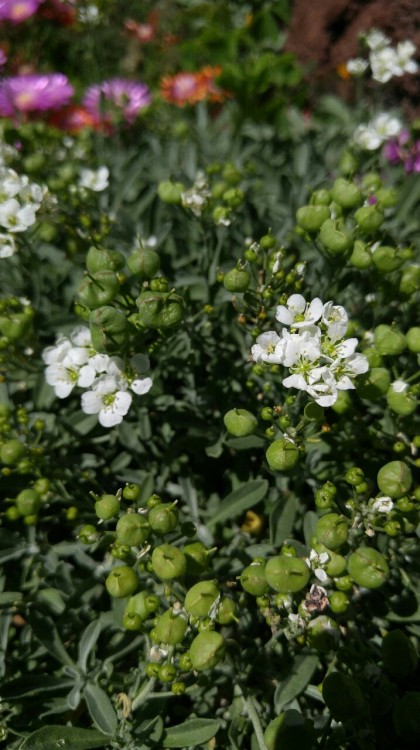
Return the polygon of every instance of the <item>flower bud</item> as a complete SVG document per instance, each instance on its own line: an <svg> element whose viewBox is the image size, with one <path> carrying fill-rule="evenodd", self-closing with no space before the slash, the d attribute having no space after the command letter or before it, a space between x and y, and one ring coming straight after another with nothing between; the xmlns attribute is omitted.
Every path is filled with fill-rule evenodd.
<svg viewBox="0 0 420 750"><path fill-rule="evenodd" d="M182 194L185 190L185 184L178 182L174 182L167 180L159 183L157 191L160 199L164 202L168 204L175 205L181 205Z"/></svg>
<svg viewBox="0 0 420 750"><path fill-rule="evenodd" d="M182 321L184 314L184 305L183 298L179 295L173 292L143 291L136 300L139 311L138 315L141 325L146 328L159 329L171 328L177 325Z"/></svg>
<svg viewBox="0 0 420 750"><path fill-rule="evenodd" d="M355 213L354 218L360 230L364 234L374 234L380 227L384 220L384 214L382 209L376 205L367 205L359 208Z"/></svg>
<svg viewBox="0 0 420 750"><path fill-rule="evenodd" d="M334 550L339 549L347 540L349 531L347 518L332 512L321 517L318 521L315 530L315 536L318 541L319 542L329 549Z"/></svg>
<svg viewBox="0 0 420 750"><path fill-rule="evenodd" d="M332 198L330 190L325 189L318 189L313 192L310 199L310 204L316 206L328 206L331 202Z"/></svg>
<svg viewBox="0 0 420 750"><path fill-rule="evenodd" d="M14 466L22 459L26 452L26 447L19 439L13 439L8 441L1 447L0 454L0 458L3 464L7 466Z"/></svg>
<svg viewBox="0 0 420 750"><path fill-rule="evenodd" d="M239 437L246 436L253 433L258 424L257 418L250 412L245 409L235 408L227 412L224 416L224 423L227 430L230 434Z"/></svg>
<svg viewBox="0 0 420 750"><path fill-rule="evenodd" d="M321 226L319 237L321 242L327 250L334 254L342 254L349 250L352 244L352 235L345 227L342 221L338 219L327 219Z"/></svg>
<svg viewBox="0 0 420 750"><path fill-rule="evenodd" d="M137 513L128 513L120 517L116 527L117 540L124 545L133 546L140 546L144 544L150 532L149 524L145 516Z"/></svg>
<svg viewBox="0 0 420 750"><path fill-rule="evenodd" d="M408 466L401 461L392 461L383 466L379 471L377 477L377 483L379 488L385 495L395 499L402 497L409 492L412 482L412 475Z"/></svg>
<svg viewBox="0 0 420 750"><path fill-rule="evenodd" d="M132 595L138 587L139 581L136 573L131 567L124 565L115 568L111 571L106 580L106 587L110 595L117 598L123 598Z"/></svg>
<svg viewBox="0 0 420 750"><path fill-rule="evenodd" d="M42 505L42 501L40 495L33 489L24 489L17 495L16 500L16 506L20 514L25 517L30 516L36 514Z"/></svg>
<svg viewBox="0 0 420 750"><path fill-rule="evenodd" d="M185 598L184 607L189 614L196 617L207 617L212 606L219 595L219 590L214 581L203 581L196 584L189 589Z"/></svg>
<svg viewBox="0 0 420 750"><path fill-rule="evenodd" d="M285 438L281 438L272 442L266 452L266 458L270 468L274 471L286 471L293 468L297 463L299 456L299 450L293 442Z"/></svg>
<svg viewBox="0 0 420 750"><path fill-rule="evenodd" d="M207 631L200 632L192 642L189 652L193 669L197 671L203 671L211 669L215 667L223 657L225 652L225 642L223 636L219 633L215 631Z"/></svg>
<svg viewBox="0 0 420 750"><path fill-rule="evenodd" d="M95 504L95 512L98 517L103 520L108 520L117 515L120 509L120 503L117 498L113 495L108 495L104 494Z"/></svg>
<svg viewBox="0 0 420 750"><path fill-rule="evenodd" d="M299 591L307 585L310 577L310 571L305 561L301 558L284 556L280 555L272 558L268 561L265 570L266 579L270 587L278 592L285 593L293 593Z"/></svg>
<svg viewBox="0 0 420 750"><path fill-rule="evenodd" d="M106 248L98 248L94 246L91 246L86 257L86 266L91 275L101 271L111 271L115 272L121 270L125 264L125 257L118 251L110 250Z"/></svg>
<svg viewBox="0 0 420 750"><path fill-rule="evenodd" d="M397 249L389 246L379 246L373 251L372 256L373 263L377 270L383 273L389 273L400 268L404 261L400 256Z"/></svg>
<svg viewBox="0 0 420 750"><path fill-rule="evenodd" d="M381 398L388 391L390 384L390 373L384 368L380 367L376 368L375 367L358 378L356 385L357 392L362 398L374 401L375 400Z"/></svg>
<svg viewBox="0 0 420 750"><path fill-rule="evenodd" d="M420 265L410 265L403 270L400 281L399 288L400 293L406 298L409 297L420 289Z"/></svg>
<svg viewBox="0 0 420 750"><path fill-rule="evenodd" d="M142 624L142 620L140 616L134 613L126 612L123 614L122 623L124 628L130 631L136 631L141 630Z"/></svg>
<svg viewBox="0 0 420 750"><path fill-rule="evenodd" d="M389 408L397 414L404 416L408 416L415 412L417 405L417 401L414 394L410 390L408 385L402 381L395 381L387 391L386 398ZM399 385L401 382L401 388Z"/></svg>
<svg viewBox="0 0 420 750"><path fill-rule="evenodd" d="M364 480L364 473L362 469L358 467L353 467L346 471L345 480L348 484L353 486L357 485Z"/></svg>
<svg viewBox="0 0 420 750"><path fill-rule="evenodd" d="M346 593L341 591L333 591L329 598L329 604L332 612L336 614L344 614L350 606L350 600Z"/></svg>
<svg viewBox="0 0 420 750"><path fill-rule="evenodd" d="M356 584L368 589L376 589L383 585L388 579L389 572L388 565L384 557L376 549L368 547L359 547L355 552L350 555L348 562L348 572Z"/></svg>
<svg viewBox="0 0 420 750"><path fill-rule="evenodd" d="M120 311L110 306L104 306L95 310L90 314L89 323L93 347L97 352L110 354L120 352L127 340L127 321L125 315Z"/></svg>
<svg viewBox="0 0 420 750"><path fill-rule="evenodd" d="M340 633L339 627L333 619L325 615L320 615L308 623L307 632L307 641L309 646L323 653L336 649L339 643Z"/></svg>
<svg viewBox="0 0 420 750"><path fill-rule="evenodd" d="M120 285L116 274L112 271L103 270L87 277L83 280L79 288L78 295L78 299L81 304L89 309L94 310L106 305L113 300L118 293Z"/></svg>
<svg viewBox="0 0 420 750"><path fill-rule="evenodd" d="M124 499L130 501L134 501L138 499L140 495L141 490L139 485L134 483L129 483L125 485L123 490L122 495Z"/></svg>
<svg viewBox="0 0 420 750"><path fill-rule="evenodd" d="M396 629L385 635L382 642L382 656L384 669L395 678L406 677L411 674L417 669L418 659L415 647L409 638L402 630Z"/></svg>
<svg viewBox="0 0 420 750"><path fill-rule="evenodd" d="M223 282L224 287L230 292L235 292L240 293L244 292L248 289L250 282L250 273L243 269L234 268L229 271L224 275Z"/></svg>
<svg viewBox="0 0 420 750"><path fill-rule="evenodd" d="M360 688L353 678L338 671L335 671L328 674L325 678L322 684L322 695L327 706L334 720L342 722L350 720L356 717L363 709L365 705L365 700Z"/></svg>
<svg viewBox="0 0 420 750"><path fill-rule="evenodd" d="M345 150L342 154L339 161L338 167L340 174L347 176L355 173L358 168L358 161L355 155L349 151Z"/></svg>
<svg viewBox="0 0 420 750"><path fill-rule="evenodd" d="M365 243L360 240L355 240L352 253L348 260L349 264L358 269L362 270L368 268L372 265L372 255L369 248Z"/></svg>
<svg viewBox="0 0 420 750"><path fill-rule="evenodd" d="M183 640L187 627L187 622L184 616L177 614L175 610L169 609L159 617L154 627L154 641L171 645L175 645L179 643Z"/></svg>
<svg viewBox="0 0 420 750"><path fill-rule="evenodd" d="M186 560L185 556L181 550L169 544L164 544L155 548L152 555L152 561L153 569L156 575L163 580L168 580L180 577L186 572Z"/></svg>
<svg viewBox="0 0 420 750"><path fill-rule="evenodd" d="M127 260L127 264L129 269L132 274L138 276L140 280L153 277L160 270L160 257L156 252L148 248L144 249L142 248L132 253Z"/></svg>
<svg viewBox="0 0 420 750"><path fill-rule="evenodd" d="M361 191L355 184L340 177L335 180L331 191L333 200L342 207L348 209L355 208L360 205L363 199Z"/></svg>
<svg viewBox="0 0 420 750"><path fill-rule="evenodd" d="M393 709L393 713L392 717L395 730L398 736L410 741L417 742L420 736L420 692L409 691L404 694L396 703Z"/></svg>
<svg viewBox="0 0 420 750"><path fill-rule="evenodd" d="M151 530L160 535L164 535L174 531L178 524L179 516L178 510L174 507L173 503L161 503L150 510L148 518Z"/></svg>
<svg viewBox="0 0 420 750"><path fill-rule="evenodd" d="M243 570L240 579L241 585L244 590L254 596L260 596L266 594L269 590L269 586L265 574L265 564L262 562L252 563Z"/></svg>
<svg viewBox="0 0 420 750"><path fill-rule="evenodd" d="M413 327L408 330L406 334L406 340L407 346L410 351L414 353L420 353L420 327L416 326L418 327Z"/></svg>
<svg viewBox="0 0 420 750"><path fill-rule="evenodd" d="M303 206L298 209L296 215L296 219L298 226L305 230L307 232L318 232L325 221L331 217L330 209L325 205L306 205L308 206Z"/></svg>

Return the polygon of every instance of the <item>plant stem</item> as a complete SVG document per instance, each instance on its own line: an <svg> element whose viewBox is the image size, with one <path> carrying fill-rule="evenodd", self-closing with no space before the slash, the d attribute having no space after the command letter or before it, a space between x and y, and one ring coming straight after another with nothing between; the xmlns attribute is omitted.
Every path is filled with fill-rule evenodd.
<svg viewBox="0 0 420 750"><path fill-rule="evenodd" d="M237 683L236 685L237 689L241 696L243 701L243 706L252 724L257 741L259 750L268 750L263 735L263 731L255 704L254 698L251 696L246 698L242 689Z"/></svg>
<svg viewBox="0 0 420 750"><path fill-rule="evenodd" d="M152 677L142 688L133 701L131 707L131 712L135 711L138 706L146 699L153 690L155 686L156 682L156 678Z"/></svg>

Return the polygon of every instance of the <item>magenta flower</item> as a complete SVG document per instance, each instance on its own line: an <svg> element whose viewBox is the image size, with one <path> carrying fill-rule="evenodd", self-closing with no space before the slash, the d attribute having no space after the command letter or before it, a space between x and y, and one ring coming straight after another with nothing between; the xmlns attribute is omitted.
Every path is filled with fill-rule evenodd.
<svg viewBox="0 0 420 750"><path fill-rule="evenodd" d="M37 12L39 6L44 0L0 0L0 22L5 20L10 21L15 24L19 24Z"/></svg>
<svg viewBox="0 0 420 750"><path fill-rule="evenodd" d="M143 83L119 78L115 78L89 87L85 93L83 100L83 104L86 110L96 117L108 120L115 120L118 116L122 116L127 122L132 123L140 111L151 103L151 98L149 88Z"/></svg>
<svg viewBox="0 0 420 750"><path fill-rule="evenodd" d="M45 74L29 74L6 78L0 81L0 115L10 117L20 112L25 113L57 109L68 103L72 96L74 91L66 76L60 73L49 73Z"/></svg>

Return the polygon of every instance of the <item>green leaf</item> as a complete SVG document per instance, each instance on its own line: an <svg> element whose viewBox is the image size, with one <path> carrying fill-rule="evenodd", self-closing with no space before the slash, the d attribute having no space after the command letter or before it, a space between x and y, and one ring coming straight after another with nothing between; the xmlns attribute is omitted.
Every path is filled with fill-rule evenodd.
<svg viewBox="0 0 420 750"><path fill-rule="evenodd" d="M311 547L311 539L314 534L317 523L319 519L318 514L313 511L308 511L305 515L303 525L304 536L305 542L308 547Z"/></svg>
<svg viewBox="0 0 420 750"><path fill-rule="evenodd" d="M2 685L1 692L2 699L11 699L41 695L48 693L67 691L74 685L74 679L67 677L57 677L40 674L28 674L23 676Z"/></svg>
<svg viewBox="0 0 420 750"><path fill-rule="evenodd" d="M61 663L66 665L75 666L74 662L67 652L63 645L53 621L50 617L32 610L28 616L29 623L35 635L41 642L48 652Z"/></svg>
<svg viewBox="0 0 420 750"><path fill-rule="evenodd" d="M294 668L289 676L277 686L274 697L274 702L276 713L280 713L283 707L289 703L303 692L308 684L318 664L319 658L315 655L307 655L309 656L297 657Z"/></svg>
<svg viewBox="0 0 420 750"><path fill-rule="evenodd" d="M37 730L27 737L20 746L19 750L89 750L95 748L103 747L109 744L110 738L98 731L78 728L55 725L51 725Z"/></svg>
<svg viewBox="0 0 420 750"><path fill-rule="evenodd" d="M239 489L234 491L224 498L221 502L218 509L207 522L208 527L212 527L224 520L238 516L244 511L254 506L263 499L267 492L269 483L265 480L252 480L242 485Z"/></svg>
<svg viewBox="0 0 420 750"><path fill-rule="evenodd" d="M220 721L211 719L201 719L197 718L188 720L182 724L168 728L162 743L163 748L185 748L198 745L208 741L216 735L220 727Z"/></svg>
<svg viewBox="0 0 420 750"><path fill-rule="evenodd" d="M90 714L94 722L102 732L113 735L117 729L118 721L115 710L108 696L103 689L94 683L87 683L84 692L84 696Z"/></svg>
<svg viewBox="0 0 420 750"><path fill-rule="evenodd" d="M88 625L80 638L78 654L78 663L81 669L85 672L89 655L96 644L101 631L101 623L99 618Z"/></svg>
<svg viewBox="0 0 420 750"><path fill-rule="evenodd" d="M233 438L226 440L226 445L231 448L238 450L246 450L254 448L261 448L266 444L266 440L256 435L249 435L249 436Z"/></svg>
<svg viewBox="0 0 420 750"><path fill-rule="evenodd" d="M3 606L13 605L14 603L22 600L24 595L20 592L14 591L7 591L0 593L0 607Z"/></svg>
<svg viewBox="0 0 420 750"><path fill-rule="evenodd" d="M291 535L296 517L298 506L297 498L292 494L285 502L279 501L275 506L270 515L270 538L273 545L277 546L282 545L287 538Z"/></svg>

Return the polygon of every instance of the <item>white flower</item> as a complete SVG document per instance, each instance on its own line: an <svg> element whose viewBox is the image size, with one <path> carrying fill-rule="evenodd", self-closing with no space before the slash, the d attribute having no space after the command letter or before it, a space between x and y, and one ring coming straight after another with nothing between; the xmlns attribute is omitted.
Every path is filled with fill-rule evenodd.
<svg viewBox="0 0 420 750"><path fill-rule="evenodd" d="M387 113L381 113L374 118L372 124L376 131L383 141L396 136L399 134L403 127L401 121L397 118Z"/></svg>
<svg viewBox="0 0 420 750"><path fill-rule="evenodd" d="M412 58L416 50L415 46L412 42L407 40L398 44L396 50L396 59L395 64L396 70L395 75L402 75L405 73L416 73L418 70L418 65Z"/></svg>
<svg viewBox="0 0 420 750"><path fill-rule="evenodd" d="M368 150L374 150L380 147L388 139L398 135L402 128L402 124L400 120L387 113L381 113L374 118L368 125L361 125L357 127L353 136L354 142L362 148Z"/></svg>
<svg viewBox="0 0 420 750"><path fill-rule="evenodd" d="M130 407L132 400L132 395L125 390L118 390L117 384L115 378L111 375L104 375L95 382L92 389L82 394L81 405L84 412L88 414L98 414L99 423L105 427L112 427L122 422L123 418L127 413Z"/></svg>
<svg viewBox="0 0 420 750"><path fill-rule="evenodd" d="M106 368L106 372L114 377L118 387L122 390L129 388L138 395L144 395L151 389L153 382L150 377L142 378L135 377L137 374L141 374L145 372L149 369L149 360L145 355L137 354L132 357L130 361L130 365L127 371L124 370L124 361L117 357L110 358Z"/></svg>
<svg viewBox="0 0 420 750"><path fill-rule="evenodd" d="M51 346L46 348L43 352L42 357L44 361L47 365L55 364L60 362L64 359L68 352L71 348L71 344L70 340L63 336L59 336L57 340L55 346Z"/></svg>
<svg viewBox="0 0 420 750"><path fill-rule="evenodd" d="M0 233L0 259L12 256L17 250L14 237L11 235L3 233Z"/></svg>
<svg viewBox="0 0 420 750"><path fill-rule="evenodd" d="M314 571L315 576L323 583L328 583L329 581L330 580L326 571L321 568L316 568Z"/></svg>
<svg viewBox="0 0 420 750"><path fill-rule="evenodd" d="M1 185L0 200L3 201L6 199L12 198L19 194L22 186L21 179L15 171L11 169L6 168L2 168L0 171L0 179Z"/></svg>
<svg viewBox="0 0 420 750"><path fill-rule="evenodd" d="M257 337L256 342L251 349L252 358L257 362L267 362L273 364L282 364L285 346L285 341L279 337L277 333L273 331L269 331Z"/></svg>
<svg viewBox="0 0 420 750"><path fill-rule="evenodd" d="M79 185L82 187L95 192L100 192L106 189L109 184L109 171L107 167L103 166L96 170L84 169L81 172L79 180Z"/></svg>
<svg viewBox="0 0 420 750"><path fill-rule="evenodd" d="M369 62L361 58L354 58L356 59L351 59L347 61L346 66L347 71L352 75L357 77L362 76L369 66Z"/></svg>
<svg viewBox="0 0 420 750"><path fill-rule="evenodd" d="M304 373L311 370L314 362L318 360L321 354L320 343L321 331L316 325L309 326L298 334L288 332L287 329L282 329L282 336L286 342L283 365L290 368L296 367L296 372Z"/></svg>
<svg viewBox="0 0 420 750"><path fill-rule="evenodd" d="M408 389L409 387L408 383L404 381L400 380L395 380L391 385L393 391L397 393L402 393Z"/></svg>
<svg viewBox="0 0 420 750"><path fill-rule="evenodd" d="M361 148L367 150L374 150L380 147L382 143L382 139L378 135L374 128L371 126L362 124L357 127L354 133L353 138L354 142Z"/></svg>
<svg viewBox="0 0 420 750"><path fill-rule="evenodd" d="M323 305L322 322L328 327L328 335L331 341L336 341L344 337L347 329L348 321L348 316L346 311L343 306L334 305L331 300Z"/></svg>
<svg viewBox="0 0 420 750"><path fill-rule="evenodd" d="M82 387L89 387L93 383L96 374L93 368L88 365L83 366L80 369L76 367L66 366L62 363L57 362L47 366L45 374L46 382L50 385L54 387L55 394L60 398L66 398L77 384Z"/></svg>
<svg viewBox="0 0 420 750"><path fill-rule="evenodd" d="M302 295L298 294L292 294L287 301L287 307L283 305L276 306L276 319L285 325L300 328L316 323L322 315L323 305L319 298L315 298L308 304Z"/></svg>
<svg viewBox="0 0 420 750"><path fill-rule="evenodd" d="M36 210L35 206L27 205L22 208L20 204L14 197L0 204L0 225L12 232L17 232L26 231L28 227L35 223L35 214Z"/></svg>
<svg viewBox="0 0 420 750"><path fill-rule="evenodd" d="M377 29L373 28L365 35L365 40L370 50L377 50L382 48L388 45L391 41L384 33Z"/></svg>
<svg viewBox="0 0 420 750"><path fill-rule="evenodd" d="M314 400L318 404L323 407L328 407L333 405L337 399L337 384L334 376L326 366L318 368L314 368L308 377L307 392Z"/></svg>
<svg viewBox="0 0 420 750"><path fill-rule="evenodd" d="M372 510L381 513L389 513L392 509L394 504L391 498L387 496L383 496L376 499L372 504Z"/></svg>
<svg viewBox="0 0 420 750"><path fill-rule="evenodd" d="M395 49L388 47L384 47L376 51L373 51L370 56L370 61L373 79L380 83L385 83L391 79L396 74L397 68L397 55Z"/></svg>

